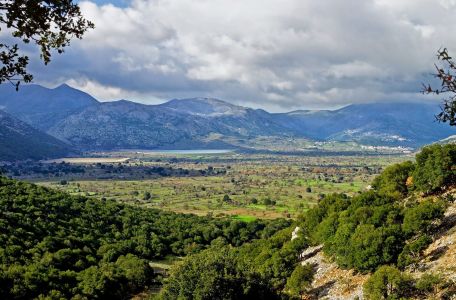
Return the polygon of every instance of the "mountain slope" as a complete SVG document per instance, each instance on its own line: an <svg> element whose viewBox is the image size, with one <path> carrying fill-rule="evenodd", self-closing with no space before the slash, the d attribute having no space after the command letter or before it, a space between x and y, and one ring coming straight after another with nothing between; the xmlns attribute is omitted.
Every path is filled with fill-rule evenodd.
<svg viewBox="0 0 456 300"><path fill-rule="evenodd" d="M219 141L207 142L202 141L210 134L215 133L225 136L246 137L262 135L282 135L288 131L275 123L267 112L235 106L219 101L215 104L222 103L226 109L222 111L210 102L200 99L191 99L189 100L177 100L161 105L145 105L124 100L113 102L108 102L95 106L91 106L66 118L49 128L48 133L58 138L66 141L85 149L148 148L187 148L226 147L230 145Z"/></svg>
<svg viewBox="0 0 456 300"><path fill-rule="evenodd" d="M46 134L15 118L0 110L0 160L11 160L34 159L61 157L67 155L71 151L68 145L67 145L53 137Z"/></svg>
<svg viewBox="0 0 456 300"><path fill-rule="evenodd" d="M285 144L290 138L309 139L320 141L352 141L369 145L418 147L456 134L456 129L433 121L440 108L434 103L377 103L352 105L333 111L299 111L275 114L259 109L253 109L235 105L217 99L207 98L175 99L160 105L147 105L124 100L100 103L89 95L65 85L53 89L49 89L35 85L23 86L18 93L8 86L2 85L0 89L0 107L14 116L51 135L80 149L89 150L98 150L144 148L150 149L157 148L179 149L192 148L233 148L240 144L232 141L239 140L246 145L255 138L267 136L282 139Z"/></svg>
<svg viewBox="0 0 456 300"><path fill-rule="evenodd" d="M367 104L350 105L341 109L333 111L299 111L275 115L281 125L294 131L298 134L319 140L340 141L356 141L364 144L387 145L418 146L436 141L456 133L455 129L445 124L440 124L434 121L439 109L438 105L434 103L373 103Z"/></svg>
<svg viewBox="0 0 456 300"><path fill-rule="evenodd" d="M38 85L22 85L17 93L10 85L2 84L0 87L0 108L21 120L41 130L46 131L51 126L68 116L80 110L90 106L95 106L100 103L88 94L70 87L65 84L59 86L53 89L49 89Z"/></svg>

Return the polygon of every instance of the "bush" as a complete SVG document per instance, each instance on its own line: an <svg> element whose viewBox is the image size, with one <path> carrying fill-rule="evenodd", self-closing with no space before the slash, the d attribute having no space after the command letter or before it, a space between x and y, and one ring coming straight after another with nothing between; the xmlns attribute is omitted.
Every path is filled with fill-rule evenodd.
<svg viewBox="0 0 456 300"><path fill-rule="evenodd" d="M421 233L429 233L432 227L432 222L437 219L441 218L444 214L445 206L444 202L440 200L434 203L432 200L426 200L411 208L406 209L404 216L404 220L402 226L404 233L410 236Z"/></svg>
<svg viewBox="0 0 456 300"><path fill-rule="evenodd" d="M417 290L424 294L430 294L435 292L442 283L443 282L443 278L439 275L430 273L426 273L422 275L422 277L417 281L416 286Z"/></svg>
<svg viewBox="0 0 456 300"><path fill-rule="evenodd" d="M145 192L143 198L143 200L150 200L151 198L151 193L149 192Z"/></svg>
<svg viewBox="0 0 456 300"><path fill-rule="evenodd" d="M263 204L267 206L272 206L276 204L276 201L270 199L270 198L266 198L263 200Z"/></svg>
<svg viewBox="0 0 456 300"><path fill-rule="evenodd" d="M165 286L162 290L159 297L161 299L256 299L273 298L264 295L270 293L269 287L262 284L256 273L240 268L234 251L230 251L229 248L224 247L222 248L207 250L205 252L185 258L182 262L173 268Z"/></svg>
<svg viewBox="0 0 456 300"><path fill-rule="evenodd" d="M286 289L289 295L293 297L297 297L301 298L304 292L310 287L314 277L314 271L312 265L308 264L304 265L299 264L295 269L291 275L287 280Z"/></svg>
<svg viewBox="0 0 456 300"><path fill-rule="evenodd" d="M407 195L408 191L407 180L413 171L415 167L413 163L409 161L399 164L395 164L386 168L380 175L375 178L371 186L381 194L392 196L399 199Z"/></svg>
<svg viewBox="0 0 456 300"><path fill-rule="evenodd" d="M372 300L391 299L398 299L402 297L406 297L412 290L412 284L413 282L411 278L403 274L396 268L392 266L382 266L367 280L363 287L364 291L364 296L368 299Z"/></svg>
<svg viewBox="0 0 456 300"><path fill-rule="evenodd" d="M399 268L404 268L411 265L418 263L421 257L422 253L426 248L432 241L432 240L428 235L424 235L411 242L406 245L400 255L399 255L397 264Z"/></svg>
<svg viewBox="0 0 456 300"><path fill-rule="evenodd" d="M446 188L456 183L456 144L443 145L435 144L435 145L424 147L421 152L416 155L416 167L413 173L414 183L415 187L422 192L429 193L435 192Z"/></svg>

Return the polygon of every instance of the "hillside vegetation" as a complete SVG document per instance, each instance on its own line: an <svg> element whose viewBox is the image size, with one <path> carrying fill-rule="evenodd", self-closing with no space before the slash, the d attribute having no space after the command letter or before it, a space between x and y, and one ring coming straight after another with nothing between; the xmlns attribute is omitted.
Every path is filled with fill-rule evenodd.
<svg viewBox="0 0 456 300"><path fill-rule="evenodd" d="M0 178L0 298L9 299L70 299L123 299L160 283L164 284L159 295L153 296L162 299L298 299L304 295L319 293L311 287L316 270L314 265L299 263L310 254L302 251L311 246L322 244L326 256L344 269L352 269L362 274L372 274L364 286L364 296L368 299L427 298L438 287L440 293L448 298L456 292L451 278L432 273L413 278L403 271L416 268L424 252L436 237L436 229L443 235L448 228L441 225L446 208L455 200L444 192L455 184L456 145L434 145L426 148L416 156L416 162L406 162L388 167L372 184L373 189L351 197L344 194L327 195L313 208L301 216L293 226L284 220L244 222L171 213L123 205L113 202L73 196L30 184L4 178ZM153 272L150 262L168 255L185 257L174 265L168 277L163 280Z"/></svg>
<svg viewBox="0 0 456 300"><path fill-rule="evenodd" d="M310 289L312 278L312 266L298 264L298 257L307 244L323 244L324 253L342 268L373 274L364 286L364 296L368 299L425 298L431 293L433 284L438 284L447 289L447 294L455 293L454 283L437 275L429 274L416 280L400 272L419 262L422 253L433 240L433 232L438 228L447 206L454 200L451 196L423 198L419 195L437 194L456 183L456 145L434 145L423 149L416 157L416 163L408 162L388 167L373 183L374 189L352 197L341 194L328 195L315 207L302 216L298 222L303 231L298 238L291 240L291 228L277 234L269 239L255 241L236 248L227 248L223 251L212 248L197 256L190 256L175 267L161 295L162 299L250 299L299 298L302 294L318 292Z"/></svg>
<svg viewBox="0 0 456 300"><path fill-rule="evenodd" d="M199 252L215 242L235 246L239 246L253 239L268 237L278 230L290 224L285 221L256 221L248 223L237 221L170 213L157 210L135 208L110 201L92 200L82 197L75 197L26 183L0 177L0 299L30 299L34 298L67 299L74 297L78 299L91 299L96 298L123 299L134 291L142 291L156 282L156 277L149 265L149 261L163 258L168 255L181 256Z"/></svg>
<svg viewBox="0 0 456 300"><path fill-rule="evenodd" d="M61 157L76 152L71 150L70 146L59 140L45 133L38 130L27 124L0 110L0 161L10 161L30 159L37 159Z"/></svg>

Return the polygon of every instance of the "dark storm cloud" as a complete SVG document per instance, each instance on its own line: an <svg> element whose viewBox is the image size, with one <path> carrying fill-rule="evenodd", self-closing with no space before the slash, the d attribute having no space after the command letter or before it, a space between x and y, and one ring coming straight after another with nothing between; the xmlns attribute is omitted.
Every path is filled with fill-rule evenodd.
<svg viewBox="0 0 456 300"><path fill-rule="evenodd" d="M371 0L329 1L295 0L278 1L266 0L232 1L225 0L153 0L131 2L128 7L120 8L110 5L99 5L89 2L81 2L83 13L96 24L96 29L89 33L84 40L75 42L65 55L56 57L51 65L45 68L35 62L33 66L38 81L51 85L64 81L103 99L131 98L142 102L155 102L171 98L201 96L219 97L231 102L274 110L285 110L314 107L333 107L356 102L405 100L419 98L420 85L432 70L436 50L442 45L450 47L456 44L456 38L451 33L455 28L455 1Z"/></svg>

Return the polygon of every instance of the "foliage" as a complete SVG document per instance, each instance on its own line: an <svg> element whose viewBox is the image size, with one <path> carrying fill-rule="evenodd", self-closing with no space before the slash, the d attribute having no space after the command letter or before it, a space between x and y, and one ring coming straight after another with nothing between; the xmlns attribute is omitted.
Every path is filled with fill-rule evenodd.
<svg viewBox="0 0 456 300"><path fill-rule="evenodd" d="M72 38L81 38L87 30L94 27L93 23L84 19L81 14L79 6L70 0L56 0L38 1L16 0L0 0L0 23L5 27L0 27L0 30L8 29L14 38L19 38L25 45L34 42L40 49L40 55L45 64L49 63L51 59L51 50L55 50L61 54L69 44ZM19 53L19 48L18 44L10 45L0 43L0 61L2 66L0 69L0 83L7 81L13 84L18 88L20 81L30 82L33 78L26 70L29 60L28 56L21 56Z"/></svg>
<svg viewBox="0 0 456 300"><path fill-rule="evenodd" d="M436 70L435 77L439 80L441 84L438 88L434 88L430 85L423 85L424 88L422 92L426 94L434 94L439 95L443 93L451 94L448 98L444 99L442 110L436 117L437 120L441 122L448 122L452 126L456 126L456 78L455 73L456 69L456 65L452 58L449 54L447 49L445 47L443 50L439 50L437 56L438 60L443 61L444 67L435 65Z"/></svg>
<svg viewBox="0 0 456 300"><path fill-rule="evenodd" d="M427 239L421 239L417 242L406 243L407 241L430 231L434 222L443 216L445 206L443 201L427 201L411 204L411 207L402 208L395 198L370 191L351 198L344 195L331 195L324 198L317 207L312 209L302 217L303 228L315 244L323 243L325 252L334 258L339 265L346 268L354 268L360 271L374 271L378 266L396 263L401 254L400 263L403 268L414 260L410 258L418 255L426 243Z"/></svg>
<svg viewBox="0 0 456 300"><path fill-rule="evenodd" d="M201 253L187 258L173 270L167 284L163 289L160 295L162 299L257 299L269 298L266 294L270 293L270 289L261 280L258 274L247 269L241 268L238 263L238 258L235 252L224 246L222 249L218 248L207 250Z"/></svg>
<svg viewBox="0 0 456 300"><path fill-rule="evenodd" d="M431 295L444 283L444 280L442 276L438 274L429 273L425 273L419 279L416 283L416 289L422 293L426 295L426 294Z"/></svg>
<svg viewBox="0 0 456 300"><path fill-rule="evenodd" d="M152 197L150 192L146 191L145 193L144 191L143 200L150 200L151 198Z"/></svg>
<svg viewBox="0 0 456 300"><path fill-rule="evenodd" d="M410 265L414 265L419 262L421 257L422 253L426 248L433 240L427 235L421 235L417 239L410 242L406 244L399 256L397 263L398 267L403 268Z"/></svg>
<svg viewBox="0 0 456 300"><path fill-rule="evenodd" d="M287 284L287 279L294 271L298 263L296 257L307 245L307 240L301 237L290 242L291 227L279 232L267 239L259 239L236 248L232 248L216 244L211 248L199 254L188 257L172 270L170 276L161 293L162 299L279 299ZM300 275L305 275L298 270L294 276L296 281ZM310 273L305 276L310 280Z"/></svg>
<svg viewBox="0 0 456 300"><path fill-rule="evenodd" d="M404 233L409 236L412 235L429 233L432 227L432 223L443 216L445 209L445 203L441 200L435 202L431 200L427 200L422 202L415 206L405 210L404 219L402 226Z"/></svg>
<svg viewBox="0 0 456 300"><path fill-rule="evenodd" d="M0 178L0 299L46 297L55 294L67 299L77 295L82 297L119 299L126 297L130 293L154 284L154 277L148 263L152 259L162 258L167 255L180 256L198 252L208 247L216 240L228 245L239 246L254 239L269 236L290 223L281 221L255 221L248 223L237 221L178 214L118 204L112 201L103 201L71 196L23 182Z"/></svg>
<svg viewBox="0 0 456 300"><path fill-rule="evenodd" d="M411 291L412 287L412 279L411 279L403 274L396 268L392 266L382 266L368 279L364 286L364 294L366 298L371 300L392 299L399 299L406 296Z"/></svg>
<svg viewBox="0 0 456 300"><path fill-rule="evenodd" d="M425 147L424 147L421 152L416 155L416 167L413 173L414 183L415 187L420 191L427 193L435 192L446 188L456 183L456 145L452 144L442 145L437 144Z"/></svg>
<svg viewBox="0 0 456 300"><path fill-rule="evenodd" d="M428 200L419 203L411 199L406 207L400 201L409 195L411 187L407 186L408 178L413 174L415 188L421 190L430 183L433 190L443 189L450 185L454 184L454 161L456 145L443 146L435 145L425 148L417 156L417 163L406 162L388 167L373 182L374 190L362 193L353 197L349 197L343 194L326 195L317 206L308 211L300 220L304 231L314 244L324 244L324 251L331 256L341 266L347 268L354 268L361 272L374 271L380 266L388 264L397 264L402 268L417 262L422 251L429 243L429 238L424 235L430 233L434 225L443 215L446 206L443 200L432 201Z"/></svg>
<svg viewBox="0 0 456 300"><path fill-rule="evenodd" d="M452 144L443 145L435 144L423 148L416 156L416 163L406 162L389 166L378 176L373 181L372 186L378 193L392 196L398 199L404 198L408 193L414 189L428 194L444 190L456 183L456 145Z"/></svg>
<svg viewBox="0 0 456 300"><path fill-rule="evenodd" d="M414 164L409 161L405 161L407 162L392 165L388 167L378 176L373 180L372 187L377 190L381 194L390 195L397 198L401 198L406 195L407 195L408 191L407 180L411 174L414 169Z"/></svg>
<svg viewBox="0 0 456 300"><path fill-rule="evenodd" d="M304 265L298 264L298 265L293 272L289 278L288 277L286 288L289 294L294 297L301 297L304 292L310 287L313 280L314 275L314 271L313 267L309 264Z"/></svg>

